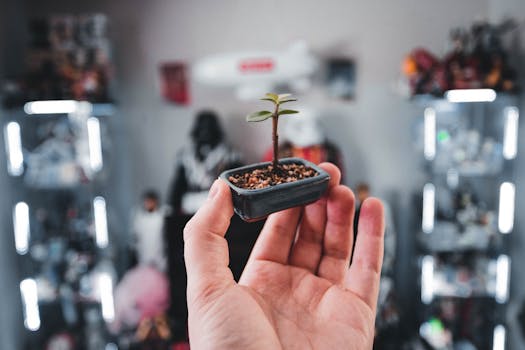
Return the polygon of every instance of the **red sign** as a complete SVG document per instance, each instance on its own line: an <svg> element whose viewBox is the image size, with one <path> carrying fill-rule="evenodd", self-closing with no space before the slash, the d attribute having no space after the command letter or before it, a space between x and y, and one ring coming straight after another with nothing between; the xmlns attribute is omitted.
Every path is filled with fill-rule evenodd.
<svg viewBox="0 0 525 350"><path fill-rule="evenodd" d="M181 62L172 62L163 64L160 66L162 95L169 101L182 105L189 105L190 101L189 82L187 68L186 64Z"/></svg>
<svg viewBox="0 0 525 350"><path fill-rule="evenodd" d="M258 73L269 72L274 69L274 62L272 59L264 58L258 59L250 59L242 60L239 65L239 70L243 73L251 73L255 72Z"/></svg>

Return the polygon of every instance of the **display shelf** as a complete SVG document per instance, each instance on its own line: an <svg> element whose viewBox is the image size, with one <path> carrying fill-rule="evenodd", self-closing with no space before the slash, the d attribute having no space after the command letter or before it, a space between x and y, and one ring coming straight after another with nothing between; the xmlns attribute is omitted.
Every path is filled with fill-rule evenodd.
<svg viewBox="0 0 525 350"><path fill-rule="evenodd" d="M113 104L91 104L86 101L34 101L26 103L24 108L4 110L2 123L10 188L6 191L5 198L12 206L12 224L16 250L18 254L20 285L25 326L35 339L58 327L74 328L85 315L78 314L88 309L98 310L100 318L110 323L114 311L112 290L116 279L115 267L112 258L112 244L105 195L109 189L107 181L110 176L111 144L109 119L116 111ZM51 315L58 311L60 315Z"/></svg>
<svg viewBox="0 0 525 350"><path fill-rule="evenodd" d="M415 96L412 102L419 107L423 115L417 126L416 140L426 178L422 193L421 226L417 235L417 252L419 257L422 322L431 318L448 325L458 322L459 317L479 318L487 330L496 330L497 335L488 337L478 334L470 334L467 338L479 349L492 348L490 344L500 341L502 327L505 333L504 321L509 294L511 258L509 254L509 235L513 233L515 192L513 164L517 154L519 115L516 96L487 91L479 92L488 99L476 101L476 95L462 94L461 90L452 98L435 98L431 96ZM477 302L484 304L485 312L475 314L467 307L462 315L447 316L443 307L436 315L435 311L451 300L466 305ZM455 338L461 336L453 326L447 331ZM495 312L500 316L496 319L490 316ZM433 324L427 323L427 333ZM459 102L459 98L465 98L464 102Z"/></svg>
<svg viewBox="0 0 525 350"><path fill-rule="evenodd" d="M420 233L418 236L418 242L421 248L427 252L434 253L463 252L475 251L494 252L503 250L503 238L494 229L489 229L485 226L477 224L472 224L463 228L457 222L443 221L436 221L432 233Z"/></svg>
<svg viewBox="0 0 525 350"><path fill-rule="evenodd" d="M443 254L426 255L422 257L421 266L421 296L423 303L428 304L437 296L467 297L493 297L498 303L503 304L508 301L510 262L509 256L505 254L494 256L488 256L480 252L466 254L454 253L449 255Z"/></svg>

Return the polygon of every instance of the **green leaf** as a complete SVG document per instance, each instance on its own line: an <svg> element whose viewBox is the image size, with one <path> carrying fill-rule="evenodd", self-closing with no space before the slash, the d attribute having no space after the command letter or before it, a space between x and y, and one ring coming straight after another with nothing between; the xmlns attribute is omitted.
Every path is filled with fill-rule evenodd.
<svg viewBox="0 0 525 350"><path fill-rule="evenodd" d="M263 121L273 116L273 113L269 111L259 111L249 114L246 118L246 120L249 122L258 122Z"/></svg>
<svg viewBox="0 0 525 350"><path fill-rule="evenodd" d="M262 98L259 100L268 101L269 101L275 104L276 102L271 98Z"/></svg>
<svg viewBox="0 0 525 350"><path fill-rule="evenodd" d="M297 101L297 99L293 97L292 96L290 93L285 93L287 94L279 94L278 97L278 104L280 104L288 102Z"/></svg>
<svg viewBox="0 0 525 350"><path fill-rule="evenodd" d="M289 102L297 101L297 99L295 98L286 98L282 100L279 100L279 104L281 104Z"/></svg>
<svg viewBox="0 0 525 350"><path fill-rule="evenodd" d="M267 93L265 94L266 98L270 98L274 103L278 103L278 98L279 98L277 94L271 93Z"/></svg>
<svg viewBox="0 0 525 350"><path fill-rule="evenodd" d="M285 110L283 110L279 111L278 115L284 115L295 114L299 113L299 111L287 109Z"/></svg>

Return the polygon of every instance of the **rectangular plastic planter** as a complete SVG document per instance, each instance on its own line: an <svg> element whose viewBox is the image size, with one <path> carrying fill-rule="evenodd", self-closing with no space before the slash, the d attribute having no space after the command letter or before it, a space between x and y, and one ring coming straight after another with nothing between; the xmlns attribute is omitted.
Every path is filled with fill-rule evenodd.
<svg viewBox="0 0 525 350"><path fill-rule="evenodd" d="M330 177L328 173L316 165L310 162L300 158L286 158L279 161L280 164L288 164L292 163L301 164L311 168L317 171L318 175L314 177L298 180L298 181L271 186L261 189L245 189L238 187L227 179L232 175L240 173L245 173L258 168L262 168L272 163L271 162L259 163L225 171L219 176L228 183L231 188L233 203L235 212L244 220L250 222L257 221L263 219L271 213L297 206L300 206L311 203L320 198L327 189Z"/></svg>

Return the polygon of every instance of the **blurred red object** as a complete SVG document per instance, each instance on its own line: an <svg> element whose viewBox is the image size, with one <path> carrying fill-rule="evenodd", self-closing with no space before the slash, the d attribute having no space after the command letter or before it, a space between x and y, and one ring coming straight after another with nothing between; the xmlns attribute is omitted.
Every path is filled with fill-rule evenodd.
<svg viewBox="0 0 525 350"><path fill-rule="evenodd" d="M421 48L417 48L412 51L411 55L415 61L418 67L423 70L429 70L433 68L438 65L439 65L439 61L436 56L435 57L432 53L425 49Z"/></svg>
<svg viewBox="0 0 525 350"><path fill-rule="evenodd" d="M179 342L174 344L173 343L171 350L190 350L190 346L189 343L185 342Z"/></svg>
<svg viewBox="0 0 525 350"><path fill-rule="evenodd" d="M163 97L172 102L182 105L189 105L190 101L189 84L187 64L180 62L163 63L160 68L161 74L161 89Z"/></svg>

